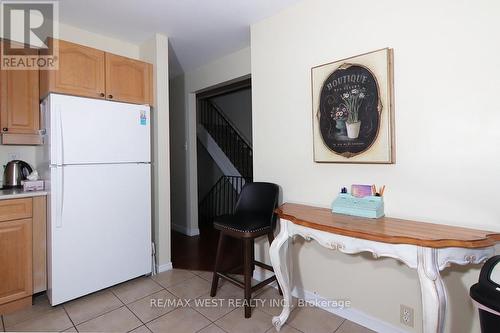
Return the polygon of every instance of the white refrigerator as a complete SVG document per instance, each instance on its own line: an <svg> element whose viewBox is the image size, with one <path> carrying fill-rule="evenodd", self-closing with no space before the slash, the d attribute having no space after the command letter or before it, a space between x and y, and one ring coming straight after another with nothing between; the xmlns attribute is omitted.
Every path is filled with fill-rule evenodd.
<svg viewBox="0 0 500 333"><path fill-rule="evenodd" d="M48 297L53 306L151 272L151 199L150 110L147 106L62 95L50 94L41 104L44 133L44 166L42 171L49 193L47 238L48 270Z"/></svg>

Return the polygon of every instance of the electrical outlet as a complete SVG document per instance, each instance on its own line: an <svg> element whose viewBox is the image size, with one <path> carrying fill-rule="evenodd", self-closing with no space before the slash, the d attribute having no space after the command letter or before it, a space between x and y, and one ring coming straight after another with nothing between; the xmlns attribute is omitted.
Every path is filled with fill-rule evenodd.
<svg viewBox="0 0 500 333"><path fill-rule="evenodd" d="M409 327L414 327L414 309L408 306L401 304L400 307L400 322L405 325Z"/></svg>
<svg viewBox="0 0 500 333"><path fill-rule="evenodd" d="M17 152L11 152L9 153L8 154L8 160L10 161L19 159L19 153Z"/></svg>

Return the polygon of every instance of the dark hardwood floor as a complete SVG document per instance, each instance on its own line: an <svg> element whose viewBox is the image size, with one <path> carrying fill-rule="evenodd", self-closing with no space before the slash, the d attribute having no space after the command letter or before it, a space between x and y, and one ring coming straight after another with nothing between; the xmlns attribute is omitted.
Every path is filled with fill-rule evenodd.
<svg viewBox="0 0 500 333"><path fill-rule="evenodd" d="M200 229L200 235L196 236L187 236L181 233L172 230L171 234L172 254L172 263L174 268L207 271L212 271L214 266L219 235L218 231L210 227L206 228ZM222 270L229 270L242 264L242 249L241 242L235 239L229 238L223 252L223 257Z"/></svg>

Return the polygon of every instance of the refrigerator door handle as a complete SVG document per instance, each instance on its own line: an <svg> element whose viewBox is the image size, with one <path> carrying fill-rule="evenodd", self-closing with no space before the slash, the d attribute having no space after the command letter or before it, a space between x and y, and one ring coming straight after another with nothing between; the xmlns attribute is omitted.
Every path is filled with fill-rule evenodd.
<svg viewBox="0 0 500 333"><path fill-rule="evenodd" d="M62 227L62 222L64 210L64 204L65 192L64 179L65 181L64 172L64 167L61 167L61 196L60 219L60 227Z"/></svg>
<svg viewBox="0 0 500 333"><path fill-rule="evenodd" d="M57 167L56 170L57 178L56 182L57 186L56 193L58 193L56 197L56 228L62 228L62 219L64 203L64 172L63 167Z"/></svg>
<svg viewBox="0 0 500 333"><path fill-rule="evenodd" d="M60 120L59 121L60 129L59 134L60 132L60 160L62 165L64 165L64 142L63 127L64 129L63 122L62 113L60 109L59 110L59 116ZM64 177L64 172L63 175Z"/></svg>
<svg viewBox="0 0 500 333"><path fill-rule="evenodd" d="M56 144L55 143L56 149L56 164L58 165L62 165L63 163L63 133L62 118L61 105L57 104L55 106L56 124L55 125L56 133L56 137L54 141Z"/></svg>

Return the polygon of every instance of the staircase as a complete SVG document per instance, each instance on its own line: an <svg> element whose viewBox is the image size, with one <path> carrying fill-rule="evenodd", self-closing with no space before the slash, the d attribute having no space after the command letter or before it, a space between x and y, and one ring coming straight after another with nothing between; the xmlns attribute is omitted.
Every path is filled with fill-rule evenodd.
<svg viewBox="0 0 500 333"><path fill-rule="evenodd" d="M202 228L211 225L215 217L233 212L237 197L245 183L253 181L253 164L252 149L250 144L218 107L218 106L206 99L198 100L199 105L198 118L199 121L197 133L198 139L224 174L213 186L206 196L199 202L199 227Z"/></svg>

